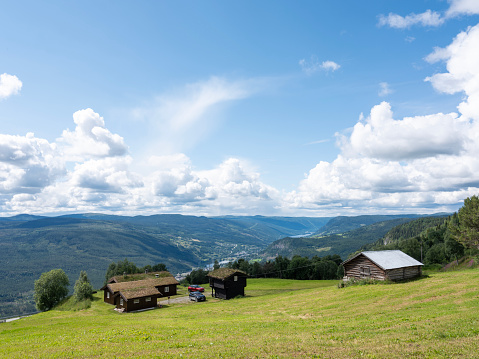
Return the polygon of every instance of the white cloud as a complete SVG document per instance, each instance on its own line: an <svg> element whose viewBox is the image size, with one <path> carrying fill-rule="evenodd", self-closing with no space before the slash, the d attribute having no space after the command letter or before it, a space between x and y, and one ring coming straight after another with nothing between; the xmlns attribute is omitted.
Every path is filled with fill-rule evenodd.
<svg viewBox="0 0 479 359"><path fill-rule="evenodd" d="M391 88L390 88L388 83L386 82L381 82L379 85L380 89L379 90L378 95L382 97L390 94L393 92Z"/></svg>
<svg viewBox="0 0 479 359"><path fill-rule="evenodd" d="M307 75L311 75L319 71L331 71L333 72L337 70L342 66L333 61L328 60L326 61L320 62L317 57L313 55L310 60L302 59L298 62L301 67L302 71L306 73Z"/></svg>
<svg viewBox="0 0 479 359"><path fill-rule="evenodd" d="M465 14L466 15L475 15L479 14L479 2L476 0L454 0L450 1L450 7L445 14L449 17L452 17Z"/></svg>
<svg viewBox="0 0 479 359"><path fill-rule="evenodd" d="M385 102L372 108L369 118L364 121L360 121L355 125L349 138L341 137L342 151L350 156L362 156L370 158L400 161L415 158L431 157L443 154L449 155L458 154L463 150L466 139L465 134L470 128L468 123L457 118L457 114L437 114L426 116L407 117L402 120L394 120L389 103Z"/></svg>
<svg viewBox="0 0 479 359"><path fill-rule="evenodd" d="M445 21L441 14L434 11L428 10L423 13L417 14L411 14L404 17L400 15L392 13L388 14L387 16L383 15L379 15L379 26L389 26L389 27L402 29L412 27L410 26L416 25L436 27L442 25Z"/></svg>
<svg viewBox="0 0 479 359"><path fill-rule="evenodd" d="M19 93L22 87L22 83L18 78L18 77L14 75L10 75L6 73L4 73L0 75L0 99L3 99Z"/></svg>
<svg viewBox="0 0 479 359"><path fill-rule="evenodd" d="M47 140L36 138L33 133L29 133L25 136L13 136L0 134L0 193L14 193L21 192L32 193L39 192L42 188L51 183L57 178L64 173L63 164L62 160L58 156L57 148L55 144L50 144Z"/></svg>
<svg viewBox="0 0 479 359"><path fill-rule="evenodd" d="M479 193L479 62L479 24L458 35L448 47L436 50L426 58L429 62L446 61L447 71L427 78L437 90L446 93L464 92L465 97L458 107L459 113L435 114L394 119L390 104L385 102L373 107L370 114L366 119L362 117L348 135L337 135L341 153L332 163L321 162L307 174L296 190L286 195L286 202L294 208L321 213L344 213L379 212L432 212L456 210L465 197Z"/></svg>
<svg viewBox="0 0 479 359"><path fill-rule="evenodd" d="M466 118L470 119L479 120L479 60L479 24L461 33L456 37L450 45L445 48L438 48L425 59L430 62L445 61L448 71L445 73L439 73L427 78L426 81L430 81L435 89L441 92L451 94L459 92L464 92L466 96L465 100L459 104L458 109Z"/></svg>
<svg viewBox="0 0 479 359"><path fill-rule="evenodd" d="M215 120L218 116L216 112L223 105L233 101L246 98L255 93L260 92L269 86L270 79L252 79L232 81L219 77L212 77L206 81L189 84L175 94L162 95L157 97L154 101L134 110L133 116L144 121L157 138L155 148L150 150L152 152L166 154L181 152L195 144L206 136L216 125Z"/></svg>
<svg viewBox="0 0 479 359"><path fill-rule="evenodd" d="M479 14L479 1L475 0L449 0L450 6L444 13L433 11L429 9L422 13L418 14L413 13L406 16L402 16L397 14L391 13L387 15L379 15L378 26L387 26L400 29L409 28L415 25L434 27L441 26L449 19L463 15L475 15Z"/></svg>
<svg viewBox="0 0 479 359"><path fill-rule="evenodd" d="M73 117L76 127L74 131L64 130L61 137L57 140L62 146L66 159L74 161L80 161L90 158L100 158L110 156L121 156L126 154L127 148L122 137L117 134L113 134L105 127L105 123L102 117L89 108L87 109L78 111L73 114Z"/></svg>

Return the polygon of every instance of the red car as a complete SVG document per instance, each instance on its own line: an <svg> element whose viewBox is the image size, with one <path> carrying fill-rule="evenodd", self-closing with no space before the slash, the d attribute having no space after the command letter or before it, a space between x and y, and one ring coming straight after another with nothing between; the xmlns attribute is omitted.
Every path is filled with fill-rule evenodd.
<svg viewBox="0 0 479 359"><path fill-rule="evenodd" d="M204 288L198 285L191 285L188 287L188 291L191 292L204 292Z"/></svg>

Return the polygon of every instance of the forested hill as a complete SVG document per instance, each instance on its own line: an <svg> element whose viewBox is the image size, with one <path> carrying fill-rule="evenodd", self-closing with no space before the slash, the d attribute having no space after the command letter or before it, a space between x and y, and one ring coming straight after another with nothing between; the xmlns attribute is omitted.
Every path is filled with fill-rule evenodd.
<svg viewBox="0 0 479 359"><path fill-rule="evenodd" d="M279 255L290 258L295 255L306 256L304 257L323 256L337 254L346 259L348 255L366 244L375 242L386 234L392 228L398 225L413 220L410 218L397 218L391 220L379 222L351 230L341 234L317 235L311 237L295 238L284 238L276 241L267 247L263 254L269 258L273 258ZM373 216L377 218L380 216Z"/></svg>
<svg viewBox="0 0 479 359"><path fill-rule="evenodd" d="M426 264L445 264L461 258L466 252L466 248L460 243L455 240L455 236L450 233L450 225L458 223L457 213L452 215L444 217L432 217L422 218L403 224L391 229L384 237L375 242L364 246L362 250L380 250L399 249L416 259Z"/></svg>
<svg viewBox="0 0 479 359"><path fill-rule="evenodd" d="M339 234L343 233L365 226L380 222L387 221L395 219L400 219L405 218L414 219L422 216L421 215L413 214L405 214L403 215L366 215L347 217L349 216L340 216L332 218L328 223L314 233L315 235L322 236L334 234Z"/></svg>

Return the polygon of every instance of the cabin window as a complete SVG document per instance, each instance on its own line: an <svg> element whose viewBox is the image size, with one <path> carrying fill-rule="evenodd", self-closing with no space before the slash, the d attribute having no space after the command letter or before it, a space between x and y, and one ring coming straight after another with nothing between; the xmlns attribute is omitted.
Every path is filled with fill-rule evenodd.
<svg viewBox="0 0 479 359"><path fill-rule="evenodd" d="M123 306L123 300L121 297L120 301L120 305Z"/></svg>
<svg viewBox="0 0 479 359"><path fill-rule="evenodd" d="M111 298L110 297L110 292L107 292L107 299Z"/></svg>
<svg viewBox="0 0 479 359"><path fill-rule="evenodd" d="M238 276L234 276L234 281L237 282L238 280Z"/></svg>
<svg viewBox="0 0 479 359"><path fill-rule="evenodd" d="M361 270L361 274L364 275L368 275L369 277L370 273L370 267L361 267L360 270Z"/></svg>
<svg viewBox="0 0 479 359"><path fill-rule="evenodd" d="M151 300L151 297L146 297L145 301L148 302L152 301Z"/></svg>
<svg viewBox="0 0 479 359"><path fill-rule="evenodd" d="M169 287L165 287L164 289L165 293L168 293L169 291Z"/></svg>
<svg viewBox="0 0 479 359"><path fill-rule="evenodd" d="M134 304L138 304L139 303L139 299L135 299L134 302Z"/></svg>

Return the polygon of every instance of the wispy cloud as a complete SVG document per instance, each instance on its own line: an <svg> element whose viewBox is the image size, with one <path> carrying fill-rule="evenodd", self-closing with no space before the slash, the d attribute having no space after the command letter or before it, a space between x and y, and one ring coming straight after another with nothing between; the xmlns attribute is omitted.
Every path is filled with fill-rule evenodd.
<svg viewBox="0 0 479 359"><path fill-rule="evenodd" d="M339 69L341 66L335 62L330 60L320 62L317 57L313 55L309 60L302 59L298 62L301 67L302 71L308 75L311 75L319 71L329 71L333 72Z"/></svg>
<svg viewBox="0 0 479 359"><path fill-rule="evenodd" d="M380 89L379 90L378 95L382 97L386 96L392 93L393 91L390 87L388 83L386 82L381 82L379 85Z"/></svg>
<svg viewBox="0 0 479 359"><path fill-rule="evenodd" d="M310 142L304 144L305 146L319 144L323 143L330 142L330 139L321 139L323 140L319 140Z"/></svg>
<svg viewBox="0 0 479 359"><path fill-rule="evenodd" d="M403 17L403 16L397 14L391 13L387 15L379 15L379 26L387 26L400 29L409 28L414 25L428 26L432 27L436 27L442 25L445 21L441 14L434 11L428 10L423 13L419 14L411 14Z"/></svg>
<svg viewBox="0 0 479 359"><path fill-rule="evenodd" d="M0 99L3 99L19 93L22 87L22 83L18 78L18 77L14 75L10 75L6 73L4 73L0 75Z"/></svg>
<svg viewBox="0 0 479 359"><path fill-rule="evenodd" d="M433 11L429 9L422 13L418 14L412 13L408 15L404 16L392 13L386 15L380 14L378 24L380 26L388 26L392 28L405 29L416 25L428 27L437 27L443 25L448 19L463 15L475 15L479 14L479 1L475 0L449 0L450 6L444 13Z"/></svg>
<svg viewBox="0 0 479 359"><path fill-rule="evenodd" d="M230 80L220 77L212 77L207 80L189 84L172 93L166 93L158 96L152 101L148 102L132 111L134 117L143 119L145 123L149 124L156 137L156 149L163 153L172 153L184 151L186 146L190 147L206 135L216 125L214 119L218 117L218 110L226 104L249 97L256 93L263 91L268 87L271 80L260 78L256 78L240 80Z"/></svg>

